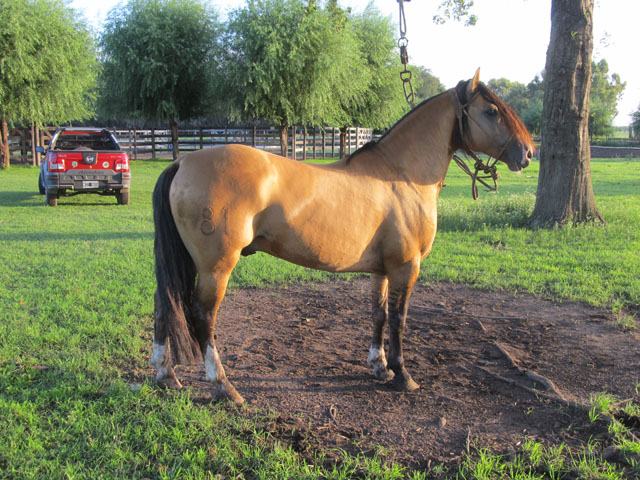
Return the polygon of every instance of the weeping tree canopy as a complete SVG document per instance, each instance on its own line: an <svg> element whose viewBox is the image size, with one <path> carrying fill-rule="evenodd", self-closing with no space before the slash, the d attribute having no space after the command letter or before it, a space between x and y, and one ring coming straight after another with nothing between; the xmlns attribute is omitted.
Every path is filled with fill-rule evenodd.
<svg viewBox="0 0 640 480"><path fill-rule="evenodd" d="M0 142L1 166L8 166L7 123L45 123L60 124L93 116L98 66L94 42L86 25L78 19L76 12L65 6L64 2L56 0L13 0L0 2L0 115L3 127Z"/></svg>
<svg viewBox="0 0 640 480"><path fill-rule="evenodd" d="M153 121L169 120L174 141L174 157L177 156L177 120L192 119L208 111L212 92L211 74L217 63L216 58L219 27L216 13L202 0L130 0L127 4L111 9L100 40L103 57L103 73L101 81L101 109L104 115Z"/></svg>
<svg viewBox="0 0 640 480"><path fill-rule="evenodd" d="M365 66L368 70L366 89L365 93L354 98L344 108L349 115L351 124L365 126L377 129L384 129L393 125L409 108L404 96L399 75L402 69L399 58L397 44L394 38L394 31L396 27L390 17L383 17L371 2L360 15L350 15L351 26L359 42L358 46L361 58L365 60Z"/></svg>
<svg viewBox="0 0 640 480"><path fill-rule="evenodd" d="M358 41L343 12L332 2L323 9L311 0L307 5L301 0L248 0L245 6L231 13L224 38L223 90L228 101L231 118L242 120L262 120L280 126L284 153L286 138L286 127L296 123L306 125L343 124L349 119L343 108L364 92L368 73L358 47Z"/></svg>

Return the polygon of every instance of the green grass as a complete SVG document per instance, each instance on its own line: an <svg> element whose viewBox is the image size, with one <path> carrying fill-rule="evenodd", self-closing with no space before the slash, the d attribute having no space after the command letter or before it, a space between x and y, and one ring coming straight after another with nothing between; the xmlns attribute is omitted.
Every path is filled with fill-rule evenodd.
<svg viewBox="0 0 640 480"><path fill-rule="evenodd" d="M153 231L150 200L155 180L168 162L134 161L130 206L117 206L114 197L82 196L61 199L57 208L45 208L37 189L38 169L18 167L0 173L0 399L0 478L353 478L431 478L439 473L406 471L379 458L349 457L334 466L304 459L263 430L269 415L219 405L195 404L188 393L164 393L145 385L132 389L124 376L145 369L151 342L154 281L153 274ZM533 231L520 228L533 207L537 178L537 163L520 176L504 171L499 194L482 193L477 203L470 198L469 180L452 166L439 202L440 226L431 256L424 262L420 281L460 282L484 288L534 293L551 298L583 301L617 311L626 328L634 328L640 300L640 161L594 160L592 166L597 203L608 224L604 227L589 225L550 231ZM241 260L232 277L231 286L265 285L331 280L335 276L302 268L259 254ZM481 479L471 462L449 475ZM515 467L512 462L488 454L486 461L503 470ZM586 450L573 457L587 466L592 459ZM639 446L620 437L620 445L631 451ZM482 446L478 446L477 469L482 468ZM533 468L530 459L519 468ZM543 446L547 456L554 446Z"/></svg>

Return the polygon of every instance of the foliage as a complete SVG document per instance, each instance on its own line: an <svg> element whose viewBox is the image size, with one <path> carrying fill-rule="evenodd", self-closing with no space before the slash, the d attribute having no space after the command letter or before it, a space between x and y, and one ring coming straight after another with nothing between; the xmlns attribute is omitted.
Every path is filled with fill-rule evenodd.
<svg viewBox="0 0 640 480"><path fill-rule="evenodd" d="M488 82L488 86L500 97L504 100L516 111L530 131L535 134L540 134L542 107L542 103L544 92L544 84L541 77L537 76L527 85L517 82L511 81L505 78L493 79Z"/></svg>
<svg viewBox="0 0 640 480"><path fill-rule="evenodd" d="M115 116L153 120L176 118L190 119L205 112L209 104L212 91L211 76L216 64L216 49L219 27L216 14L203 0L131 0L123 6L118 6L111 10L100 40L102 49L104 69L102 78L101 105L105 113Z"/></svg>
<svg viewBox="0 0 640 480"><path fill-rule="evenodd" d="M373 4L369 3L361 14L350 16L352 27L359 42L360 56L365 59L365 66L368 71L368 83L366 87L366 91L356 97L344 108L350 117L350 125L361 125L376 129L384 129L393 125L409 108L404 97L399 74L402 69L394 36L394 28L390 17L383 17Z"/></svg>
<svg viewBox="0 0 640 480"><path fill-rule="evenodd" d="M416 92L417 102L423 101L441 93L446 90L444 86L436 76L427 68L420 66L414 68L415 76L417 85Z"/></svg>
<svg viewBox="0 0 640 480"><path fill-rule="evenodd" d="M618 113L617 108L617 104L626 86L626 82L622 82L618 74L612 73L609 77L608 63L603 59L597 63L592 61L592 78L590 104L589 129L590 135L605 135L610 134L613 130L613 120Z"/></svg>
<svg viewBox="0 0 640 480"><path fill-rule="evenodd" d="M637 110L636 111L632 113L631 118L632 116L632 121L631 125L633 129L633 132L634 138L640 138L640 105L639 105Z"/></svg>
<svg viewBox="0 0 640 480"><path fill-rule="evenodd" d="M452 19L458 21L465 20L465 26L471 26L477 24L477 17L469 11L475 2L472 0L442 0L438 8L439 13L432 18L435 24L442 24L446 22L446 20Z"/></svg>
<svg viewBox="0 0 640 480"><path fill-rule="evenodd" d="M59 124L90 117L94 113L95 90L98 68L94 42L86 25L77 18L77 14L60 0L13 0L0 2L0 117L11 123L31 122Z"/></svg>
<svg viewBox="0 0 640 480"><path fill-rule="evenodd" d="M231 100L231 113L235 118L266 121L282 127L296 123L305 125L344 124L349 120L342 106L349 104L365 91L369 74L359 54L358 40L344 13L335 8L322 9L312 2L307 6L300 0L248 0L245 6L231 12L224 38L225 51L223 71L226 96Z"/></svg>

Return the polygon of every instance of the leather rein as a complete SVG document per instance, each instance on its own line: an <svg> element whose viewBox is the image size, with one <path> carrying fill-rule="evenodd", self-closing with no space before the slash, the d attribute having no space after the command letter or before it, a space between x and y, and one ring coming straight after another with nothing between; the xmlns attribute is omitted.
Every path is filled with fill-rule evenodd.
<svg viewBox="0 0 640 480"><path fill-rule="evenodd" d="M467 139L467 129L464 128L464 117L476 121L469 115L468 108L479 94L477 91L474 95L464 103L462 103L458 94L457 87L448 91L451 97L458 122L458 126L463 146L462 150L475 161L473 168L473 173L466 162L466 158L462 158L456 154L453 155L453 159L456 163L472 180L472 196L475 201L478 197L478 191L477 182L481 183L490 191L497 191L500 175L497 171L497 166L498 158L502 156L513 135L504 145L496 158L489 157L487 163L480 159L474 151L469 147ZM486 182L492 179L493 185ZM478 174L482 171L483 175Z"/></svg>

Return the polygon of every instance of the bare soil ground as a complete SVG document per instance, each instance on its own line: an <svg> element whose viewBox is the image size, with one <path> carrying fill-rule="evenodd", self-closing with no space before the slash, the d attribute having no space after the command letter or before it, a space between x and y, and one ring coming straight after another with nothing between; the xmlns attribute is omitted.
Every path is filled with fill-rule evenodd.
<svg viewBox="0 0 640 480"><path fill-rule="evenodd" d="M374 378L366 361L371 331L368 279L357 279L345 282L260 289L232 289L223 302L216 329L218 347L228 376L250 406L265 407L280 413L276 422L267 429L305 455L320 450L339 459L336 447L354 453L370 454L384 448L386 459L418 469L437 463L457 465L472 446L490 448L496 453L515 452L525 437L551 444L562 442L570 446L607 437L606 424L588 422L586 410L556 400L560 397L585 405L593 395L605 392L640 403L636 386L640 383L639 332L624 332L612 321L610 312L575 303L558 303L527 295L482 291L450 284L417 285L411 300L405 338L405 360L408 369L421 388L413 393L400 393ZM202 367L179 367L175 370L184 384L194 387L203 402L210 396Z"/></svg>

